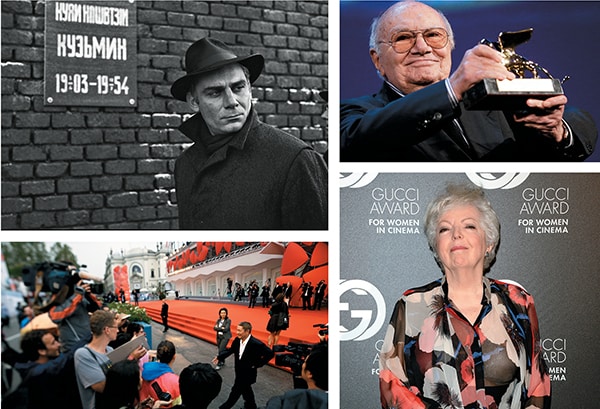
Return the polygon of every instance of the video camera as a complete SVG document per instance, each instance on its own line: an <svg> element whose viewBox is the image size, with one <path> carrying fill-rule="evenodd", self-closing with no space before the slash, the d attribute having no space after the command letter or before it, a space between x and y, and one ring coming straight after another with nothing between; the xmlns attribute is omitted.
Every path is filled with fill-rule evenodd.
<svg viewBox="0 0 600 409"><path fill-rule="evenodd" d="M302 366L306 358L312 351L316 347L321 344L313 344L293 342L288 342L288 345L274 345L273 350L275 354L275 365L290 368L293 374L294 388L298 389L300 388L304 389L307 388L306 382L302 378ZM314 328L320 328L319 333L322 336L327 335L328 324L313 324Z"/></svg>
<svg viewBox="0 0 600 409"><path fill-rule="evenodd" d="M74 287L80 280L84 280L84 283L90 285L90 291L95 294L101 294L105 291L103 285L98 278L94 277L86 271L78 269L76 266L63 262L50 262L46 261L22 268L23 283L35 292L36 290L56 294L65 286L69 287L71 294ZM82 268L87 267L82 264Z"/></svg>
<svg viewBox="0 0 600 409"><path fill-rule="evenodd" d="M90 288L90 292L93 294L99 295L104 293L104 288L103 283L98 283L93 280L82 280L83 284L88 284Z"/></svg>
<svg viewBox="0 0 600 409"><path fill-rule="evenodd" d="M311 351L315 344L298 343L294 342L290 342L286 345L276 345L272 348L275 353L275 365L280 366L287 367L291 369L294 375L298 375L301 374L301 368L304 361Z"/></svg>
<svg viewBox="0 0 600 409"><path fill-rule="evenodd" d="M323 336L328 335L328 324L314 324L313 327L317 327L320 328L319 332L318 332L320 336Z"/></svg>

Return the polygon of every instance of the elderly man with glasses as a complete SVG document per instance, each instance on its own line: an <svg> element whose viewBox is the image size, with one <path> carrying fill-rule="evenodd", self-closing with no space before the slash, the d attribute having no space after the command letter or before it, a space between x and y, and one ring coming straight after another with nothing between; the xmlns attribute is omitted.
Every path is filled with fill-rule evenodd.
<svg viewBox="0 0 600 409"><path fill-rule="evenodd" d="M467 51L455 72L451 74L451 51L455 47L451 26L443 14L427 5L417 2L400 2L393 5L374 21L371 28L370 53L373 64L384 81L382 89L376 94L342 101L340 117L341 161L572 161L583 160L593 152L597 137L596 127L589 115L573 108L566 108L567 98L563 95L552 97L545 100L529 99L527 112L467 111L462 105L462 94L484 78L511 80L516 77L503 65L501 53L486 45L480 44Z"/></svg>

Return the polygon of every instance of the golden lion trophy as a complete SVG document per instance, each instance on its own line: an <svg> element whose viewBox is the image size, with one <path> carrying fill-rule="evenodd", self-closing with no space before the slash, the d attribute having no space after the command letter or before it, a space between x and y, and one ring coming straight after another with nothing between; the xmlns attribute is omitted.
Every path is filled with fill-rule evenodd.
<svg viewBox="0 0 600 409"><path fill-rule="evenodd" d="M478 83L463 94L463 99L465 107L470 110L492 110L515 111L526 109L526 100L530 98L539 99L544 99L554 96L563 94L562 83L570 77L565 77L562 81L555 78L544 68L538 64L516 53L515 47L528 41L532 37L533 28L512 32L501 32L498 37L498 42L492 42L483 38L479 43L487 45L501 52L504 58L504 64L508 70L514 73L518 77L513 80L499 80L487 78ZM543 74L545 78L539 76Z"/></svg>

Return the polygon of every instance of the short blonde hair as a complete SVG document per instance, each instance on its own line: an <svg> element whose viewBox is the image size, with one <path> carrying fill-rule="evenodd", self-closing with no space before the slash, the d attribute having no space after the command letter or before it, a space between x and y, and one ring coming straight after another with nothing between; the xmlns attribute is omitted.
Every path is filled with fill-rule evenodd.
<svg viewBox="0 0 600 409"><path fill-rule="evenodd" d="M497 215L490 203L485 197L483 189L475 186L449 184L444 192L437 196L428 206L425 216L425 232L428 242L430 248L434 254L436 260L440 265L440 260L437 251L437 225L441 215L451 208L458 206L470 205L476 207L481 216L480 221L485 234L486 242L486 246L491 246L491 250L487 252L484 261L484 270L488 270L495 259L497 249L500 239L500 223Z"/></svg>

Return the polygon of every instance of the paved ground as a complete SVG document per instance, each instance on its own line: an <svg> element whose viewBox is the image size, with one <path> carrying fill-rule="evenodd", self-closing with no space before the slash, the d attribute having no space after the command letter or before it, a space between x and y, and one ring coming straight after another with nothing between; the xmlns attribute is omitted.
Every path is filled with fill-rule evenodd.
<svg viewBox="0 0 600 409"><path fill-rule="evenodd" d="M200 362L209 363L216 354L216 346L175 330L171 329L166 333L162 332L163 326L152 321L152 341L154 349L161 340L167 339L175 344L177 352L176 360L173 366L174 371L179 374L181 370L192 363ZM271 396L280 395L293 388L293 381L291 373L269 366L259 369L257 382L253 387L258 407L264 406ZM222 387L219 395L208 408L212 409L216 408L226 400L234 380L233 357L229 357L224 367L219 371L223 379ZM10 327L3 328L3 332L10 345L19 351L20 340L16 318L12 318ZM234 408L243 407L243 400L242 397Z"/></svg>
<svg viewBox="0 0 600 409"><path fill-rule="evenodd" d="M177 354L173 369L176 373L180 373L182 369L191 364L197 362L210 363L217 353L217 346L197 339L176 330L169 329L166 334L162 332L163 326L152 321L152 341L154 349L161 340L167 339L176 345ZM266 366L259 369L257 382L253 387L258 406L264 406L271 396L280 395L293 388L293 379L291 373L270 366ZM220 394L208 408L216 408L226 400L234 380L234 363L233 356L227 358L226 364L219 372L223 378L223 382ZM234 408L243 407L243 400L242 397Z"/></svg>

